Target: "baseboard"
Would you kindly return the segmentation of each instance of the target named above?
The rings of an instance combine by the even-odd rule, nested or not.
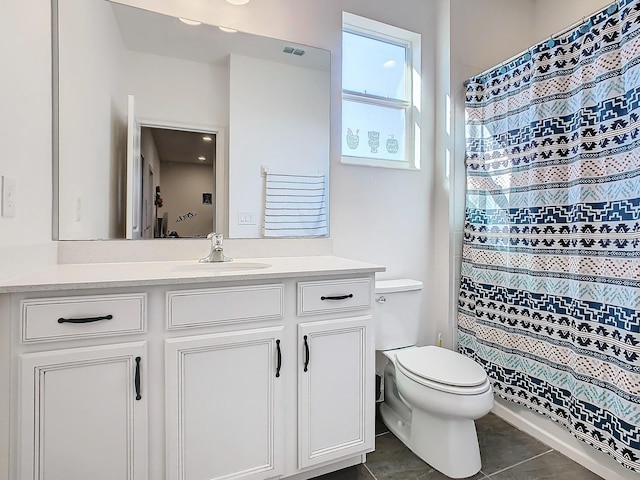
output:
[[[528,434],[562,454],[607,480],[638,480],[638,473],[628,470],[609,456],[576,439],[565,429],[551,420],[524,407],[512,403],[497,397],[492,412],[499,417],[520,430]]]
[[[287,477],[283,477],[289,480],[306,480],[339,470],[363,463],[365,463],[366,455],[363,454],[340,461],[316,468]]]

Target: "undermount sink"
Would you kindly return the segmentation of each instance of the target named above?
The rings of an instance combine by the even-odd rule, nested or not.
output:
[[[243,271],[258,270],[270,267],[272,264],[256,262],[232,261],[228,261],[226,262],[210,262],[185,264],[173,267],[171,271],[180,272],[222,272]]]

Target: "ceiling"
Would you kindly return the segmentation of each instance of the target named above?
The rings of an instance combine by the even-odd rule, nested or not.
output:
[[[186,25],[177,18],[129,6],[111,3],[126,48],[130,50],[210,64],[226,65],[230,53],[239,54],[292,65],[326,71],[330,71],[330,52],[317,48],[276,39],[241,32],[231,33],[222,32],[217,26],[204,24],[193,26]],[[301,56],[283,52],[284,47],[305,50]]]
[[[190,163],[206,165],[213,165],[215,160],[216,140],[215,134],[208,134],[200,132],[195,132],[179,130],[174,130],[152,127],[141,127],[150,131],[155,142],[159,157],[161,162],[167,162]],[[207,135],[211,137],[213,141],[204,141],[202,137]],[[205,156],[205,161],[198,160],[199,156]]]
[[[124,45],[129,50],[209,64],[227,65],[230,53],[238,54],[301,67],[330,71],[330,53],[325,50],[285,41],[241,32],[227,33],[212,25],[189,26],[174,17],[126,5],[111,3],[120,31]],[[215,134],[213,142],[203,142],[202,133],[158,128],[143,127],[151,130],[161,161],[203,164],[213,164],[215,157]],[[282,52],[286,48],[304,50],[304,55],[296,55]],[[204,156],[207,160],[203,162],[198,160],[198,156]]]

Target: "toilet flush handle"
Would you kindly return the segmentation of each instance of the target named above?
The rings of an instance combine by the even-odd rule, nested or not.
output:
[[[381,303],[386,303],[386,298],[385,296],[381,296],[376,299],[376,302]]]

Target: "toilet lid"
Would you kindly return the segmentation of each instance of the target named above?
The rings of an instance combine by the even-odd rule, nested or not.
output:
[[[396,361],[407,371],[418,377],[442,384],[460,387],[473,387],[481,385],[487,381],[487,375],[483,368],[471,359],[459,353],[444,348],[433,346],[427,346],[418,348],[399,351],[396,356]]]

